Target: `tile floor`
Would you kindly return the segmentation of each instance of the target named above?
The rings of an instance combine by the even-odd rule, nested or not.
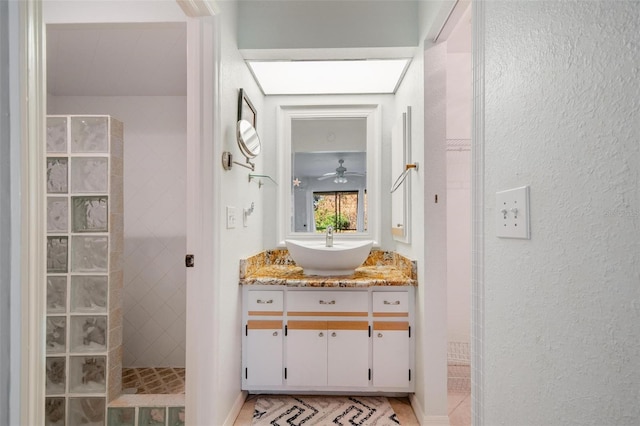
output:
[[[470,365],[448,365],[448,410],[450,422],[450,426],[471,426],[471,372]]]
[[[130,388],[137,388],[136,395],[128,395],[124,395],[117,400],[122,400],[120,404],[110,404],[110,406],[155,405],[184,405],[184,401],[154,401],[151,405],[150,400],[134,404],[126,398],[141,398],[137,395],[159,394],[180,394],[184,398],[184,384],[185,370],[181,368],[124,368],[123,373],[123,389]],[[470,366],[450,365],[448,371],[448,412],[450,420],[450,426],[471,426]],[[405,397],[390,397],[389,401],[398,416],[402,426],[418,426],[419,424],[410,404],[409,399]],[[235,421],[233,426],[246,426],[251,425],[255,401],[259,395],[249,395]],[[157,397],[171,397],[171,395],[153,395]]]
[[[450,426],[471,426],[471,402],[470,393],[458,392],[448,392],[448,411],[450,422]],[[419,426],[419,423],[413,411],[408,398],[404,397],[388,397],[389,401],[398,417],[402,426]],[[239,414],[234,423],[234,426],[246,426],[251,425],[255,401],[259,395],[249,395]]]
[[[455,366],[449,366],[448,397],[448,413],[450,422],[450,426],[471,426],[470,366]],[[414,413],[407,397],[388,397],[389,401],[398,417],[402,426],[419,426],[419,423]],[[236,426],[246,426],[251,425],[255,401],[259,395],[249,395],[233,425]]]
[[[122,368],[122,383],[123,393],[148,394],[184,394],[185,390],[185,368]]]

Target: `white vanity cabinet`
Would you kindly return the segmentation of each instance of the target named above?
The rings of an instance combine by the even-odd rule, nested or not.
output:
[[[319,289],[315,290],[299,289],[288,289],[285,299],[287,307],[286,344],[286,383],[290,386],[343,386],[350,387],[367,386],[369,381],[368,362],[370,332],[368,319],[369,305],[369,291]]]
[[[246,348],[247,356],[245,370],[245,378],[248,384],[255,386],[273,386],[282,384],[283,344],[283,338],[282,321],[266,321],[254,320],[248,322],[246,333]]]
[[[272,285],[248,285],[243,287],[243,370],[242,389],[252,391],[298,391],[321,392],[331,391],[370,392],[374,391],[411,392],[414,386],[410,377],[414,362],[414,343],[410,332],[413,319],[414,287],[370,287],[338,289],[334,288],[292,287]]]
[[[244,323],[243,378],[248,386],[281,386],[283,382],[283,339],[284,335],[283,320],[283,291],[257,291],[245,292],[246,297],[244,302],[246,318]]]
[[[374,322],[373,341],[373,386],[378,387],[394,387],[403,388],[408,386],[410,382],[409,353],[410,341],[408,327],[408,323],[392,323]]]
[[[327,349],[326,326],[321,325],[322,321],[295,321],[287,325],[287,333],[286,352],[287,356],[286,371],[285,375],[288,385],[293,386],[307,386],[311,388],[322,387],[327,385]]]
[[[341,324],[329,325],[328,338],[328,375],[327,386],[355,387],[364,387],[368,386],[370,378],[368,363],[369,353],[369,328],[368,323],[355,322],[350,326],[348,320]]]
[[[286,343],[287,358],[285,378],[288,386],[298,386],[323,387],[329,386],[356,387],[368,386],[369,378],[368,360],[369,356],[369,326],[367,321],[288,321]]]
[[[372,294],[373,328],[373,340],[372,344],[373,356],[373,387],[386,387],[403,388],[409,386],[411,380],[410,361],[411,331],[409,319],[410,315],[409,296],[407,292],[388,291],[384,292],[374,290]]]

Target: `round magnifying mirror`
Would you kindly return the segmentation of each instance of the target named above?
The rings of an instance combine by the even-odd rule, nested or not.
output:
[[[250,122],[246,120],[240,120],[237,124],[237,139],[238,145],[242,153],[248,158],[254,158],[261,152],[261,143],[257,132]]]

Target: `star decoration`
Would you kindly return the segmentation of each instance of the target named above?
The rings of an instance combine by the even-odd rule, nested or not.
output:
[[[293,182],[293,186],[298,187],[300,186],[301,182],[298,178],[294,178]]]

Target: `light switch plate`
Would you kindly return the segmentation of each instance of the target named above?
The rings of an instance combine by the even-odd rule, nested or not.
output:
[[[529,185],[517,188],[503,191],[496,193],[496,236],[502,238],[507,238],[530,239],[529,202]]]
[[[236,208],[232,206],[227,206],[226,209],[226,228],[228,229],[232,229],[236,227]]]

